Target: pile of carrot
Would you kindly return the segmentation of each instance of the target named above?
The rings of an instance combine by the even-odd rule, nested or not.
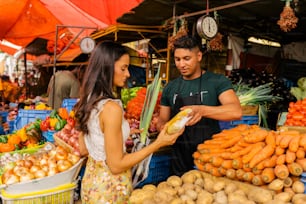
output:
[[[225,176],[231,179],[247,182],[257,186],[266,185],[277,179],[289,181],[293,178],[298,178],[306,169],[306,161],[305,157],[306,145],[306,135],[294,130],[276,131],[263,129],[257,125],[247,125],[243,124],[231,129],[221,131],[221,132],[212,136],[212,139],[204,141],[203,143],[198,145],[197,150],[193,155],[195,165],[200,170],[211,174],[215,176]]]

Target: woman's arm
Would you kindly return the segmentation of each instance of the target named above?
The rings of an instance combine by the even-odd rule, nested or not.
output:
[[[88,155],[88,151],[85,144],[84,135],[81,131],[79,134],[78,141],[79,139],[79,147],[80,155],[82,156],[86,156]]]
[[[164,146],[172,145],[176,140],[179,135],[182,134],[183,130],[176,134],[171,135],[167,135],[165,130],[166,126],[160,133],[156,140],[151,144],[136,152],[128,154],[123,151],[123,146],[124,142],[122,136],[122,121],[123,113],[122,108],[115,102],[111,101],[106,103],[103,110],[100,115],[100,125],[105,137],[104,140],[105,140],[106,162],[113,174],[117,174],[127,170],[133,167],[152,153],[156,151],[160,148]]]

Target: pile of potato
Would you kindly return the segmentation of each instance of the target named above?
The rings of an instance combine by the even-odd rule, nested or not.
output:
[[[306,194],[294,192],[283,192],[277,193],[271,190],[238,181],[234,181],[223,177],[216,177],[204,172],[196,170],[191,170],[180,177],[176,176],[171,176],[165,181],[158,184],[157,186],[150,184],[144,186],[140,189],[136,189],[133,191],[129,201],[132,204],[291,204],[306,204]],[[294,181],[301,183],[300,181]]]

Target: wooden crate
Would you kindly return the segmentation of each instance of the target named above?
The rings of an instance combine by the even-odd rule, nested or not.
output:
[[[242,106],[242,114],[245,115],[257,115],[258,110],[259,106],[257,105],[246,105]]]

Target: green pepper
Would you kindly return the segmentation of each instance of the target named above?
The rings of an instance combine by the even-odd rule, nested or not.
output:
[[[36,128],[34,121],[33,123],[31,123],[27,128],[26,126],[26,131],[29,131]]]
[[[7,143],[8,139],[8,135],[0,135],[0,143]]]
[[[52,112],[50,114],[50,118],[55,118],[57,114],[57,111],[56,110],[52,110]]]
[[[56,123],[54,129],[57,131],[61,130],[66,124],[67,123],[66,120],[59,119]]]

